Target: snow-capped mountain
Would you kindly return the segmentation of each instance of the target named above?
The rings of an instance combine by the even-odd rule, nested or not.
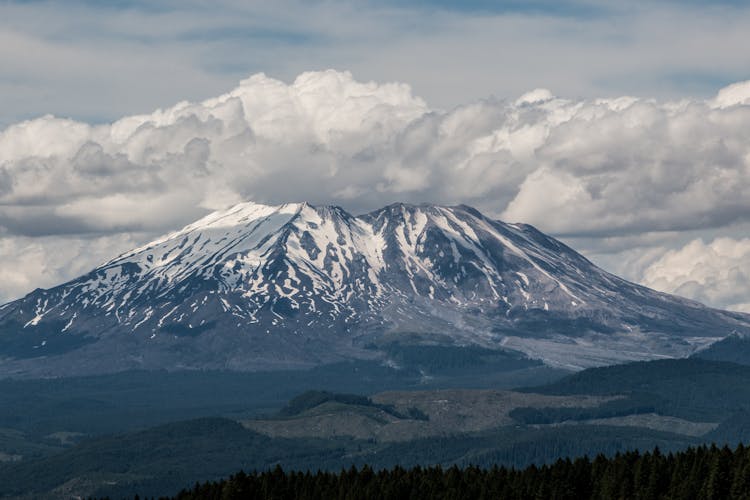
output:
[[[528,225],[503,223],[486,217],[471,207],[394,204],[357,218],[338,207],[302,203],[277,206],[244,203],[223,211],[215,212],[178,231],[117,257],[79,278],[49,290],[36,290],[24,298],[0,307],[0,371],[56,374],[105,372],[133,368],[224,368],[246,370],[307,366],[351,358],[379,358],[378,346],[390,341],[450,343],[517,350],[552,365],[577,368],[628,360],[684,356],[733,332],[750,332],[750,316],[716,310],[627,282],[600,269],[568,247]]]

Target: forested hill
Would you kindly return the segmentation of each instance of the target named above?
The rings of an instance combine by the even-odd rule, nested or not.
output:
[[[636,362],[588,369],[563,378],[547,385],[525,389],[529,392],[548,394],[609,394],[629,392],[650,392],[665,395],[674,395],[674,391],[684,392],[700,390],[708,395],[718,390],[729,393],[738,390],[750,390],[745,384],[737,382],[750,380],[750,366],[727,362],[696,358],[689,359],[668,359],[645,362]]]
[[[627,394],[632,401],[648,402],[656,413],[700,421],[711,421],[722,422],[734,415],[750,411],[750,367],[732,363],[695,359],[682,359],[631,363],[590,369],[574,374],[547,385],[519,390],[534,393],[553,395],[573,395],[577,394],[600,395]]]

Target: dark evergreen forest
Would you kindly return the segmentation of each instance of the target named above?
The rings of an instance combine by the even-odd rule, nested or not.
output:
[[[170,500],[219,500],[242,499],[287,500],[336,500],[375,499],[392,500],[547,499],[564,500],[601,499],[646,500],[669,499],[701,500],[750,499],[750,448],[739,445],[736,449],[702,446],[675,453],[661,453],[658,448],[646,453],[629,452],[607,457],[600,455],[595,458],[560,459],[551,464],[517,469],[501,467],[482,468],[476,467],[416,467],[408,469],[400,467],[378,471],[366,466],[337,472],[286,472],[280,467],[261,473],[238,473],[225,480],[199,484],[178,494]]]

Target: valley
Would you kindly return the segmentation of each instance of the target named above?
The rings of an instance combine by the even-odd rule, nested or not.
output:
[[[266,470],[278,464],[289,470],[335,470],[367,464],[374,468],[421,465],[504,465],[516,467],[553,462],[561,456],[610,455],[628,450],[660,448],[664,453],[703,443],[734,444],[750,438],[750,366],[696,359],[643,362],[585,370],[538,386],[513,390],[432,388],[421,386],[418,378],[394,391],[383,373],[356,368],[361,378],[346,378],[343,371],[318,374],[317,384],[326,379],[341,392],[308,390],[285,397],[281,392],[268,392],[278,374],[206,373],[154,375],[148,372],[59,380],[56,389],[69,393],[78,386],[78,397],[52,404],[54,393],[38,381],[0,381],[0,394],[8,400],[11,386],[24,395],[26,419],[13,421],[10,410],[0,414],[1,426],[17,426],[0,434],[0,452],[18,458],[0,463],[0,494],[5,498],[58,498],[62,494],[119,496],[134,491],[150,495],[171,495],[197,481],[222,478],[239,470]],[[344,392],[372,376],[369,392]],[[105,387],[117,387],[127,399],[119,405]],[[304,388],[312,373],[300,374],[297,387]]]

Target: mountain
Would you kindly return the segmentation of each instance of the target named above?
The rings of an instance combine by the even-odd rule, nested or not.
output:
[[[722,361],[745,365],[750,365],[750,338],[736,334],[732,334],[724,339],[694,353],[691,357],[695,358],[718,361]]]
[[[227,210],[215,212],[180,230],[117,257],[77,279],[48,290],[39,289],[0,308],[0,373],[9,374],[61,375],[110,372],[138,368],[262,370],[300,368],[351,359],[386,359],[389,346],[409,344],[474,345],[482,348],[515,350],[553,366],[575,369],[630,360],[683,356],[734,333],[750,333],[750,316],[711,309],[700,304],[638,286],[603,271],[564,244],[525,224],[508,224],[486,217],[471,207],[394,204],[356,218],[339,207],[301,203],[270,206],[244,202]]]

